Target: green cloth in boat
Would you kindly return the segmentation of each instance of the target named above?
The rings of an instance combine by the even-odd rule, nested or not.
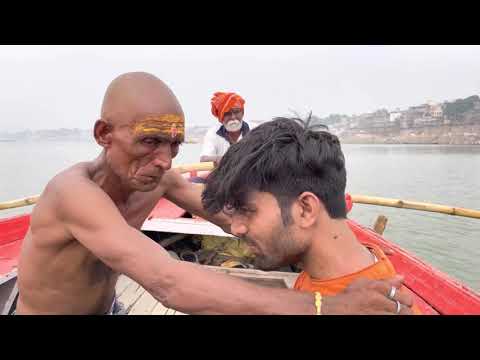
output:
[[[238,258],[253,258],[254,256],[249,250],[248,246],[246,245],[245,241],[237,238],[227,237],[221,237],[215,236],[203,235],[201,238],[202,249],[207,250],[213,250],[217,252],[222,255],[226,255]]]

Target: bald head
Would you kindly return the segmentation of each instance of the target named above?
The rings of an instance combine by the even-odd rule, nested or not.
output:
[[[132,72],[123,74],[119,76],[111,82],[106,91],[103,101],[101,112],[102,119],[115,123],[120,122],[125,123],[142,114],[176,114],[183,117],[183,111],[177,99],[172,91],[163,81],[151,74],[143,72]]]

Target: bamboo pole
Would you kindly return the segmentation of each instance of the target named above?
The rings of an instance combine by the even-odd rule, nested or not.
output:
[[[384,233],[388,219],[383,215],[379,215],[376,220],[374,224],[373,229],[377,234],[382,235]]]
[[[411,209],[423,211],[442,213],[451,215],[467,217],[480,219],[480,211],[476,210],[454,207],[442,205],[427,203],[396,199],[359,195],[352,195],[352,201],[356,203],[373,205],[391,207]]]
[[[8,201],[4,202],[0,202],[0,210],[10,209],[20,207],[26,206],[33,205],[37,202],[40,195],[30,196],[25,198]],[[178,170],[183,174],[192,171],[208,171],[214,168],[214,162],[202,162],[200,163],[195,163],[175,166],[174,168]]]
[[[178,170],[182,173],[184,173],[192,171],[209,171],[214,169],[214,163],[212,162],[202,162],[198,163],[188,164],[175,166],[174,168]]]
[[[26,198],[8,201],[0,203],[0,210],[8,209],[26,206],[32,205],[36,203],[39,197],[39,195],[35,195],[37,196],[31,196]]]

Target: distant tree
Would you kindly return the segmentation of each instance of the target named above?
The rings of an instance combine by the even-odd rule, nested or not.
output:
[[[449,118],[453,120],[458,120],[466,112],[473,109],[475,103],[480,101],[479,95],[474,95],[463,99],[459,99],[455,101],[451,102],[446,102],[444,106],[444,114]]]
[[[316,124],[321,124],[329,126],[334,125],[338,123],[348,116],[339,114],[331,114],[324,118],[320,118],[314,115],[312,115],[312,121]]]

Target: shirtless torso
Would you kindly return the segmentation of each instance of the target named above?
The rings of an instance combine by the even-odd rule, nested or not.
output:
[[[17,306],[17,313],[49,313],[50,309],[53,313],[90,314],[106,313],[110,308],[114,295],[116,282],[119,275],[104,263],[72,235],[62,222],[62,207],[60,203],[58,187],[62,187],[60,183],[67,183],[79,207],[86,207],[95,212],[95,204],[86,203],[81,195],[83,183],[92,181],[92,164],[86,162],[75,165],[56,176],[45,190],[31,217],[31,225],[24,242],[20,261],[19,284],[20,299]],[[126,203],[116,204],[121,215],[130,226],[136,229],[140,229],[145,219],[163,194],[163,184],[153,191],[144,193],[138,192],[131,194]]]

